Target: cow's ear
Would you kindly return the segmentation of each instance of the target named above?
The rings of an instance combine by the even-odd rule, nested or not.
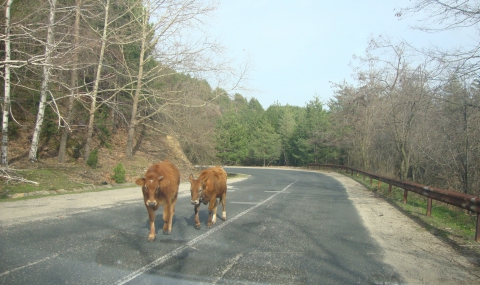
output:
[[[194,179],[193,174],[190,174],[189,178],[190,182],[193,182]]]
[[[201,181],[202,185],[205,186],[207,184],[208,178],[209,177],[205,178],[205,179]]]
[[[145,178],[140,178],[136,180],[135,183],[140,186],[144,186],[145,184]]]

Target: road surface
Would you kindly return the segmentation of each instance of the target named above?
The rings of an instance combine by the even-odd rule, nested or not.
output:
[[[271,284],[478,284],[478,268],[452,251],[435,254],[446,246],[421,229],[398,217],[399,213],[386,203],[374,198],[349,179],[338,174],[276,169],[226,167],[227,172],[249,174],[248,178],[229,180],[227,195],[227,221],[218,220],[210,230],[206,226],[207,213],[204,204],[200,208],[201,230],[195,229],[188,183],[182,183],[175,213],[171,235],[162,235],[162,211],[157,211],[157,240],[148,243],[148,218],[139,187],[125,189],[66,195],[4,203],[0,204],[0,284]],[[417,249],[426,241],[438,246]],[[395,225],[402,222],[404,235],[399,234]],[[381,222],[389,218],[388,227]],[[388,231],[378,231],[377,226]]]

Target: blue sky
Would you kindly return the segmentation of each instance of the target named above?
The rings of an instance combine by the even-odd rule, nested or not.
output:
[[[328,102],[332,97],[333,93],[330,82],[340,83],[344,80],[353,83],[351,76],[352,70],[349,65],[354,54],[363,55],[370,36],[386,35],[395,40],[406,40],[418,48],[433,45],[444,47],[454,47],[471,38],[462,31],[455,31],[433,34],[414,30],[409,27],[416,24],[419,16],[401,20],[396,17],[394,9],[408,5],[412,1],[372,0],[353,1],[341,0],[221,0],[219,8],[216,12],[216,17],[211,20],[209,33],[218,38],[229,51],[231,57],[242,63],[249,55],[252,65],[249,75],[248,86],[256,91],[238,92],[247,98],[256,97],[265,109],[277,101],[282,105],[303,106],[317,95],[324,102]]]

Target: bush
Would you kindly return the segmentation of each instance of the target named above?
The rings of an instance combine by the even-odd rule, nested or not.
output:
[[[90,153],[86,163],[88,163],[86,164],[92,168],[96,168],[98,163],[98,149],[95,149]]]
[[[112,177],[113,180],[117,183],[125,183],[126,181],[126,176],[125,178],[126,172],[126,171],[122,163],[118,163],[113,170],[114,174]]]
[[[75,160],[79,159],[82,155],[81,151],[82,147],[80,144],[78,144],[73,148],[73,152],[72,156]]]

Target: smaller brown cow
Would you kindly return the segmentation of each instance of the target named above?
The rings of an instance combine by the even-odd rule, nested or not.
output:
[[[164,205],[163,210],[163,219],[164,223],[163,228],[163,234],[170,234],[172,227],[172,221],[175,209],[180,181],[180,174],[176,166],[167,159],[164,161],[150,166],[146,172],[144,177],[136,180],[136,184],[142,187],[144,202],[148,212],[150,224],[150,232],[148,237],[148,241],[154,241],[156,236],[155,225],[155,212],[159,207],[160,205]]]
[[[209,215],[208,216],[207,226],[210,227],[216,223],[217,207],[217,198],[219,198],[222,204],[222,220],[226,221],[226,212],[225,205],[226,207],[227,174],[223,168],[219,166],[216,166],[202,171],[198,179],[194,179],[193,175],[190,175],[189,179],[191,184],[191,202],[194,206],[195,218],[195,225],[197,229],[200,229],[200,223],[198,214],[199,210],[200,202],[202,202],[206,205],[209,204],[208,211]]]

